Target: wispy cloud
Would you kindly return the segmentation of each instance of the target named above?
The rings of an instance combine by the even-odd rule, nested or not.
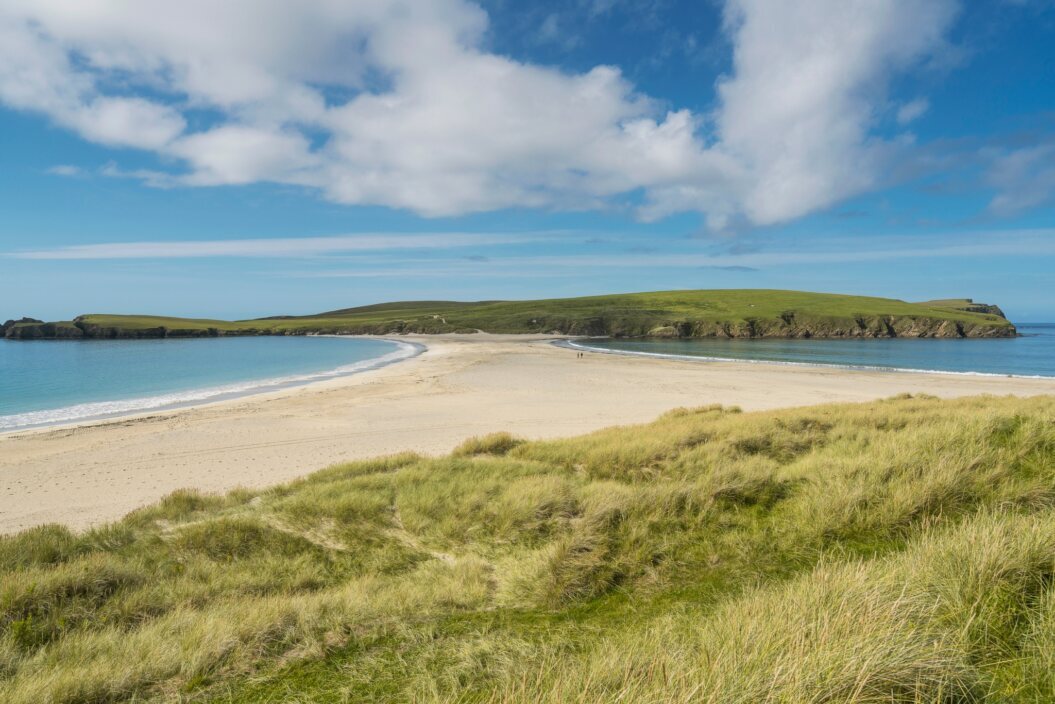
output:
[[[1037,236],[1007,241],[977,242],[961,244],[947,244],[925,247],[885,248],[868,250],[851,248],[826,251],[771,251],[746,254],[716,255],[684,253],[648,255],[635,254],[547,256],[515,259],[518,266],[540,266],[630,268],[656,267],[685,268],[719,268],[736,270],[778,267],[792,265],[823,264],[934,258],[1000,256],[1055,256],[1055,230],[1032,230]],[[491,264],[498,264],[505,260],[494,259]]]
[[[1055,140],[996,155],[988,180],[998,190],[989,205],[989,212],[998,215],[1011,215],[1038,206],[1055,199]]]
[[[902,125],[906,125],[916,120],[928,111],[929,107],[929,101],[924,98],[918,98],[900,106],[897,112],[896,117],[898,124]]]
[[[97,172],[101,175],[108,178],[139,180],[151,187],[164,189],[176,187],[180,183],[173,175],[155,170],[143,169],[126,170],[119,167],[116,163],[111,161],[103,165]]]
[[[365,233],[351,235],[303,238],[236,239],[201,241],[150,241],[78,245],[36,250],[8,252],[2,255],[14,259],[53,260],[155,259],[229,257],[310,257],[335,253],[419,250],[438,250],[491,245],[505,245],[535,241],[552,235],[548,233],[516,234],[500,233],[414,233],[410,234]]]
[[[61,164],[50,167],[45,172],[49,174],[66,177],[75,177],[83,175],[83,170],[78,166],[66,164]]]
[[[377,270],[366,268],[358,270],[329,270],[309,272],[291,272],[287,276],[313,278],[353,278],[396,275],[411,276],[427,270],[429,275],[468,276],[559,276],[561,271],[579,274],[584,271],[600,269],[703,269],[741,273],[769,269],[815,265],[926,259],[931,258],[968,258],[1010,256],[1055,256],[1055,228],[1025,230],[958,233],[929,246],[906,246],[906,237],[890,237],[884,246],[869,249],[851,246],[842,241],[831,241],[829,249],[809,251],[758,251],[743,253],[711,254],[699,252],[647,253],[625,251],[608,254],[575,253],[562,255],[488,256],[484,270],[465,261],[448,260],[445,266],[437,268],[435,259],[404,259],[396,266]]]
[[[284,278],[327,279],[406,279],[410,278],[451,279],[533,279],[572,278],[579,276],[577,271],[562,268],[552,269],[530,269],[502,266],[491,268],[468,267],[453,264],[446,266],[420,268],[406,267],[371,269],[311,271],[298,271],[282,274]]]

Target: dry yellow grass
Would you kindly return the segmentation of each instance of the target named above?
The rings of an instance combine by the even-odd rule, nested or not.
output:
[[[749,414],[718,407],[674,411],[650,425],[610,429],[568,441],[522,442],[503,434],[470,441],[446,458],[428,459],[409,454],[335,467],[275,489],[210,497],[183,491],[109,526],[78,535],[52,525],[0,540],[0,701],[9,702],[227,701],[646,702],[1034,702],[1055,699],[1055,398],[978,398],[953,401],[919,398]]]

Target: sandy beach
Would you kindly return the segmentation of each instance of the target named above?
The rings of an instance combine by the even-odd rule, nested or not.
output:
[[[396,365],[304,387],[196,407],[68,427],[0,434],[0,532],[10,532],[53,521],[79,529],[109,521],[182,487],[217,492],[241,486],[257,488],[283,482],[338,462],[409,450],[427,454],[444,453],[470,436],[505,430],[529,439],[574,435],[612,425],[649,421],[670,408],[720,403],[751,410],[881,398],[905,392],[951,397],[977,394],[1020,395],[1055,394],[1055,380],[883,372],[760,364],[694,362],[587,353],[584,357],[539,338],[471,335],[405,338],[429,346],[424,354]]]

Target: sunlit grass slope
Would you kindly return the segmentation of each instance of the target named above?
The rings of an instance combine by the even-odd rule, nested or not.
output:
[[[916,398],[750,414],[715,407],[671,412],[650,425],[614,428],[566,441],[522,442],[503,434],[470,440],[450,456],[431,460],[409,454],[334,467],[280,488],[210,497],[182,491],[115,524],[77,535],[53,525],[0,540],[0,701],[15,703],[152,701],[253,702],[1040,702],[1055,700],[1055,397],[1026,400],[979,398],[955,401]]]
[[[171,330],[257,331],[283,333],[330,332],[386,334],[396,332],[436,333],[445,332],[538,333],[609,334],[633,336],[730,334],[736,336],[767,335],[844,335],[863,328],[885,335],[889,323],[905,334],[917,330],[937,331],[942,323],[958,324],[970,334],[986,334],[995,331],[1014,331],[1009,322],[998,315],[968,311],[949,306],[912,303],[891,299],[791,291],[753,290],[672,291],[529,301],[489,301],[470,303],[426,301],[393,303],[339,310],[312,316],[270,318],[234,322],[138,316],[86,315],[76,320],[98,328],[135,331],[162,327]]]

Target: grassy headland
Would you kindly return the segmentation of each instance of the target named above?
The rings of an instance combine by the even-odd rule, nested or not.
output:
[[[1055,397],[946,400],[915,398],[748,414],[717,407],[672,411],[650,425],[615,428],[568,440],[525,443],[505,434],[474,439],[443,459],[404,455],[338,466],[271,490],[208,496],[183,491],[108,526],[77,535],[52,525],[0,539],[0,691],[10,704],[176,700],[195,702],[387,701],[482,702],[1035,702],[1055,699]]]
[[[649,337],[997,337],[1015,335],[1015,329],[996,308],[962,301],[915,303],[881,298],[773,290],[701,290],[656,292],[531,301],[486,301],[473,303],[436,301],[390,303],[338,310],[311,316],[288,316],[239,321],[201,320],[164,317],[90,314],[62,323],[10,322],[5,335],[19,339],[208,336],[242,334],[374,334],[474,332],[478,330],[491,333],[529,333]]]

